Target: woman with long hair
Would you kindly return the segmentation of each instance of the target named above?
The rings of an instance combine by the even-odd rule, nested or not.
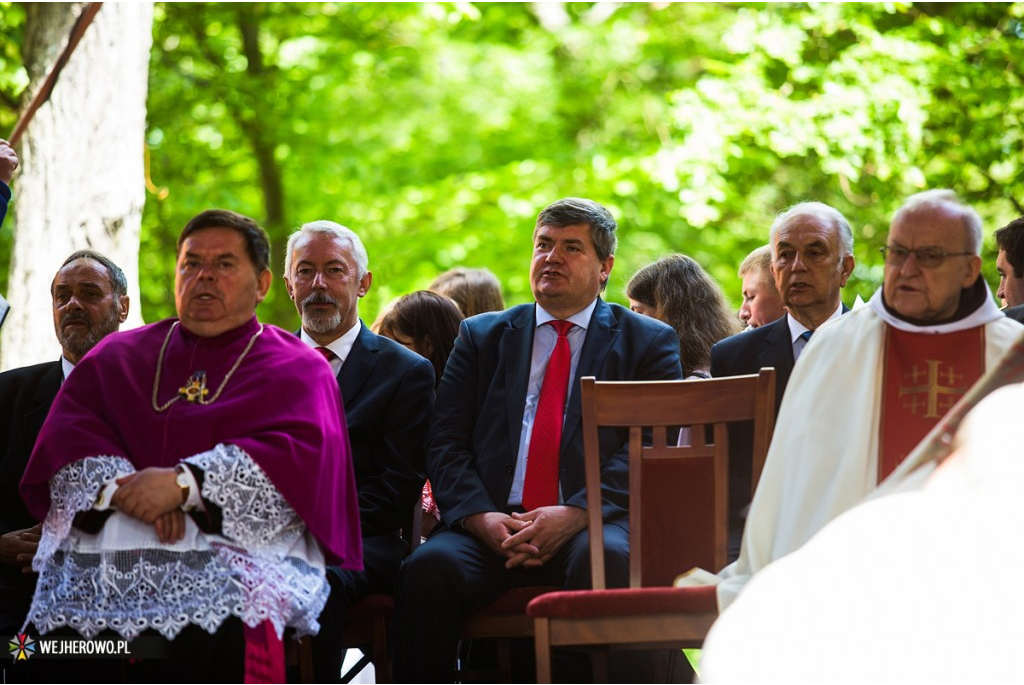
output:
[[[720,286],[694,259],[682,254],[674,254],[663,258],[639,270],[627,284],[626,293],[633,311],[658,319],[673,327],[679,336],[681,360],[685,378],[709,378],[711,345],[739,331],[738,322],[726,303]]]

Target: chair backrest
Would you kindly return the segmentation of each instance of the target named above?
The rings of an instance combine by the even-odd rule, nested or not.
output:
[[[728,529],[728,424],[754,420],[754,453],[752,481],[755,488],[774,428],[775,369],[768,368],[755,375],[686,381],[596,381],[592,376],[581,379],[585,465],[593,588],[605,589],[605,582],[599,432],[603,429],[628,430],[630,508],[630,587],[670,585],[677,575],[696,566],[716,571],[726,564]],[[679,427],[689,426],[688,444],[678,445]]]

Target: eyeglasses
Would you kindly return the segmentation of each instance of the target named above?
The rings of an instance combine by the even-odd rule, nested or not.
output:
[[[935,247],[928,247],[916,249],[911,249],[896,245],[886,245],[879,250],[888,264],[895,266],[902,266],[910,254],[914,255],[919,266],[923,268],[934,268],[940,266],[947,257],[956,256],[966,256],[973,255],[973,252],[947,252]]]

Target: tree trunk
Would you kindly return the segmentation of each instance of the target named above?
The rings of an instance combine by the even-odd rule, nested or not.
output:
[[[0,368],[6,369],[58,358],[60,351],[53,328],[49,284],[65,258],[74,250],[90,248],[107,255],[126,272],[131,303],[127,327],[141,324],[138,270],[141,218],[145,196],[143,161],[149,53],[152,39],[153,3],[105,3],[61,74],[50,99],[37,112],[20,144],[21,171],[15,187],[13,248],[8,298],[13,308],[3,328],[0,349]],[[26,6],[24,61],[32,83],[25,96],[27,103],[66,43],[73,20],[81,12],[81,3],[31,3]]]

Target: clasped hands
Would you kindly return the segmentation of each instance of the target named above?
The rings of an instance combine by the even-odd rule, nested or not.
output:
[[[538,508],[522,514],[514,513],[510,515],[498,512],[487,512],[471,515],[464,520],[464,527],[488,545],[490,549],[506,559],[505,567],[510,569],[519,567],[528,568],[540,567],[552,558],[570,538],[586,527],[587,519],[586,512],[578,507],[558,505]]]
[[[42,524],[37,524],[31,528],[15,530],[0,536],[0,562],[15,568],[20,568],[22,573],[32,573],[31,565],[38,546],[42,530]]]
[[[163,543],[173,543],[183,538],[185,530],[185,514],[180,508],[183,503],[183,490],[177,485],[175,468],[165,468],[149,467],[117,479],[118,488],[112,498],[111,505],[119,511],[143,522],[154,525],[159,540]]]

